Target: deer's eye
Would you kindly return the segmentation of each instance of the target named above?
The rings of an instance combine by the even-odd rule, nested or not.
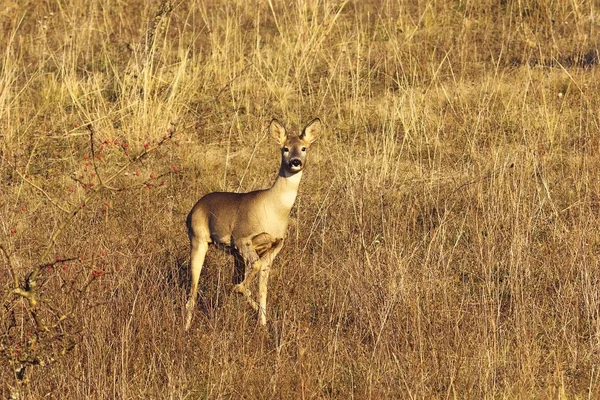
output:
[[[301,151],[305,152],[306,151],[306,147],[303,146],[301,149]]]
[[[283,147],[282,150],[285,154],[286,153],[290,151],[289,150],[287,147]]]

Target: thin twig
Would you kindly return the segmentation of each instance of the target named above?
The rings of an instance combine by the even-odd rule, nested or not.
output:
[[[65,213],[66,213],[70,212],[64,208],[57,203],[45,190],[34,183],[30,180],[16,168],[16,166],[11,164],[9,160],[4,159],[10,167],[17,173],[22,180],[40,192],[47,198],[50,203]]]
[[[18,277],[15,270],[12,262],[10,253],[9,253],[4,244],[0,242],[0,250],[3,254],[5,258],[8,265],[8,268],[12,276],[13,280],[13,288],[17,288],[19,286],[19,282]]]
[[[96,163],[96,156],[94,142],[94,137],[95,131],[92,124],[88,123],[86,126],[89,132],[90,138],[90,146],[92,162],[93,167],[97,178],[101,185],[108,189],[113,190],[115,189],[109,186],[103,181],[102,176],[100,172]]]

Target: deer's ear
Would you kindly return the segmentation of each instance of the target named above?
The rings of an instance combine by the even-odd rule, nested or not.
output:
[[[314,142],[317,138],[320,133],[321,129],[321,122],[319,118],[315,118],[307,124],[299,138],[310,143]]]
[[[277,119],[273,119],[270,124],[269,129],[271,136],[281,145],[279,146],[283,146],[287,139],[287,134],[286,130],[283,125],[276,120]]]

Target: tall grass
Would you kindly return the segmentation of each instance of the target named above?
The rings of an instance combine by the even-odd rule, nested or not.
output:
[[[594,2],[508,1],[303,1],[160,3],[69,0],[65,2],[9,4],[0,15],[2,59],[0,67],[0,242],[4,247],[0,282],[2,286],[0,395],[33,398],[596,398],[600,393],[600,271],[598,263],[600,178],[598,12]],[[269,290],[268,328],[262,330],[244,299],[231,295],[233,265],[230,256],[211,250],[200,281],[201,294],[191,331],[183,334],[188,246],[184,225],[186,213],[200,196],[212,190],[252,190],[270,185],[279,165],[277,146],[264,136],[267,123],[276,116],[294,130],[316,115],[327,128],[312,150],[286,243],[275,263]],[[67,310],[73,311],[48,334],[39,330],[28,311],[27,299],[14,294],[13,271],[24,286],[29,272],[49,263],[41,272],[40,295],[49,306],[43,317],[55,322]],[[45,365],[29,364],[22,372],[16,350],[36,352]],[[176,130],[172,143],[161,145],[141,162],[126,163]],[[89,199],[90,185],[123,169],[111,184]],[[52,241],[69,212],[84,201],[85,205]],[[63,265],[56,257],[78,259]]]

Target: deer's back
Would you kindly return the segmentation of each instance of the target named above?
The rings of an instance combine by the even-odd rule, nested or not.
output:
[[[274,238],[284,238],[287,228],[289,211],[279,209],[277,205],[269,201],[266,189],[247,193],[217,192],[210,193],[201,198],[192,209],[187,219],[188,232],[191,239],[196,238],[206,241],[233,247],[242,240],[248,240],[258,234],[267,233]]]

